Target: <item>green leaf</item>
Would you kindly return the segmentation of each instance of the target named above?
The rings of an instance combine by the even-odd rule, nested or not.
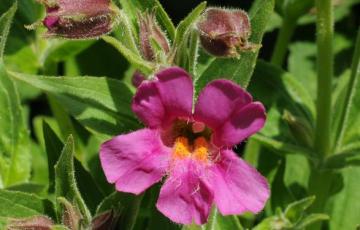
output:
[[[264,146],[268,146],[274,149],[284,148],[293,152],[298,150],[302,153],[306,153],[311,159],[312,155],[312,151],[308,147],[304,148],[302,144],[296,136],[295,130],[290,128],[290,124],[282,117],[285,111],[290,112],[293,116],[304,121],[309,126],[308,135],[311,136],[314,124],[315,110],[315,106],[313,101],[308,93],[300,83],[290,74],[271,64],[261,61],[259,61],[255,70],[249,90],[251,92],[255,99],[260,101],[267,107],[267,121],[264,128],[260,131],[262,135],[273,140],[265,139],[264,141],[269,142]],[[301,130],[303,133],[304,129]]]
[[[93,212],[95,211],[96,207],[100,202],[103,198],[103,194],[99,189],[94,180],[90,174],[77,159],[74,159],[75,176],[78,183],[79,190],[82,195],[87,206]],[[54,192],[54,167],[59,158],[62,150],[63,144],[49,125],[45,122],[43,122],[43,130],[45,142],[46,150],[48,158],[49,178],[49,192]],[[91,188],[89,191],[89,187]]]
[[[55,166],[55,193],[56,197],[63,197],[71,203],[80,211],[82,220],[81,222],[86,226],[89,226],[91,222],[91,216],[90,212],[86,206],[84,201],[79,191],[75,177],[74,162],[74,141],[71,135],[65,144],[65,145],[58,161]],[[57,211],[62,210],[59,202],[57,199]],[[61,212],[57,214],[61,217]]]
[[[199,18],[201,14],[205,9],[207,4],[206,2],[202,2],[183,19],[178,25],[176,29],[175,41],[173,42],[174,47],[180,47],[182,42],[184,42],[184,36],[185,38],[187,33],[188,34],[194,24]]]
[[[83,125],[93,132],[109,135],[115,135],[122,132],[131,130],[139,127],[139,123],[135,119],[130,107],[133,94],[127,85],[120,81],[113,79],[101,77],[50,77],[24,74],[11,72],[11,76],[21,81],[25,82],[56,96],[58,100],[68,111],[72,115]]]
[[[196,82],[196,90],[198,91],[204,87],[207,83],[220,77],[229,79],[234,81],[239,84],[245,88],[247,87],[249,83],[255,67],[258,54],[259,50],[255,52],[249,52],[243,53],[241,57],[237,59],[235,58],[230,58],[226,59],[222,58],[215,58],[204,71],[199,77]],[[274,5],[274,0],[263,0],[258,4],[256,4],[255,8],[251,10],[250,18],[252,27],[252,34],[250,38],[250,42],[257,44],[261,44],[263,35],[265,31],[268,19],[273,11]]]
[[[35,194],[39,194],[43,192],[45,188],[45,186],[41,184],[35,183],[30,183],[32,182],[28,183],[17,184],[6,188],[7,190],[23,192]]]
[[[296,229],[304,229],[310,225],[317,222],[327,220],[329,219],[329,216],[325,214],[310,214],[302,219],[299,224],[296,225]]]
[[[281,154],[301,153],[306,155],[308,157],[312,155],[313,154],[311,150],[312,149],[310,149],[295,145],[276,140],[265,136],[261,134],[256,134],[252,136],[252,139],[257,141],[263,145]]]
[[[201,14],[206,8],[206,2],[202,2],[183,19],[179,24],[176,29],[176,33],[175,40],[172,47],[173,50],[171,51],[175,53],[175,62],[179,66],[189,71],[189,72],[193,72],[189,67],[194,64],[194,58],[198,55],[193,53],[197,51],[194,46],[194,41],[196,46],[197,44],[197,39],[193,41],[190,40],[194,40],[194,36],[198,38],[198,32],[194,30],[196,21],[200,18]],[[190,48],[188,47],[188,43],[192,43]],[[194,48],[196,50],[190,50]],[[194,69],[194,65],[191,68]]]
[[[149,74],[153,72],[155,67],[154,68],[153,64],[147,61],[143,60],[141,56],[140,55],[135,53],[126,47],[127,46],[116,39],[110,36],[103,36],[102,39],[106,42],[115,47],[127,60],[127,61],[133,65],[145,74]]]
[[[349,80],[344,102],[339,115],[339,123],[336,130],[337,136],[335,150],[340,149],[342,145],[350,143],[353,140],[358,140],[360,136],[360,132],[358,128],[360,124],[360,120],[358,115],[360,110],[360,73],[360,29],[358,29],[356,44],[353,58],[352,63],[350,80]]]
[[[13,217],[11,218],[29,217],[31,216],[45,214],[51,217],[54,217],[54,212],[53,205],[50,201],[41,199],[41,198],[35,195],[16,191],[12,191],[0,190],[0,216],[3,217]]]
[[[61,141],[57,136],[53,130],[52,130],[47,122],[43,121],[43,134],[47,156],[48,164],[49,184],[48,190],[50,193],[54,192],[55,186],[55,176],[54,167],[60,156],[63,147],[63,143]]]
[[[17,9],[17,2],[15,2],[9,10],[0,17],[0,62],[3,62],[3,59],[5,47],[8,35],[9,35],[11,24],[14,16]]]
[[[329,228],[334,230],[339,229],[355,229],[359,224],[359,214],[358,210],[360,210],[360,192],[359,194],[360,186],[359,180],[360,176],[360,167],[348,167],[341,170],[342,180],[343,185],[340,191],[329,199],[329,203],[327,207],[327,212],[331,218],[330,217],[329,224]]]
[[[306,158],[306,156],[299,154],[288,154],[285,159],[286,160],[285,167],[284,178],[284,182],[285,186],[289,189],[296,199],[302,198],[304,193],[306,193],[308,186],[308,182],[311,170],[311,166],[309,161],[310,160]]]
[[[0,134],[1,132],[0,141],[0,188],[19,183],[26,182],[30,176],[31,163],[30,158],[28,133],[25,125],[17,89],[13,81],[9,77],[0,59],[0,107],[4,109],[0,109]]]
[[[49,63],[64,61],[78,54],[89,47],[96,42],[93,40],[78,41],[72,40],[58,40],[54,39],[52,40],[48,40],[46,49],[44,51],[40,59],[44,61],[43,65],[46,66],[48,62]]]
[[[311,206],[311,205],[315,200],[315,196],[311,196],[309,197],[308,197],[290,204],[286,209],[284,213],[286,218],[292,222],[292,223],[296,223],[302,216],[304,211]]]
[[[356,166],[360,166],[360,149],[354,152],[350,152],[337,154],[334,154],[328,157],[325,162],[325,166],[324,167],[328,169],[340,169],[345,167]]]

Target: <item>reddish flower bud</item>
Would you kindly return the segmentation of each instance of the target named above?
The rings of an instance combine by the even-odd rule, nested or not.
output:
[[[140,33],[139,31],[140,48],[142,55],[146,60],[151,61],[156,60],[156,56],[158,51],[162,52],[165,54],[169,53],[170,49],[169,43],[165,34],[161,29],[157,22],[153,13],[144,12],[146,13],[139,15],[139,25]],[[156,43],[157,44],[153,44],[152,41]]]
[[[110,210],[96,216],[92,221],[92,230],[114,230],[116,229],[119,218],[119,214],[118,216],[115,212],[116,211]]]
[[[251,27],[249,18],[246,12],[242,10],[233,9],[209,8],[204,12],[203,16],[197,24],[200,35],[200,40],[203,47],[206,51],[215,56],[226,57],[237,57],[241,51],[252,50],[258,46],[247,42],[251,34]]]
[[[15,219],[11,220],[6,229],[11,230],[26,230],[30,229],[37,230],[51,230],[54,224],[52,220],[49,218],[45,216],[33,216],[35,217],[25,218]]]
[[[72,39],[80,39],[97,37],[110,32],[114,26],[117,13],[116,14],[117,8],[111,4],[111,0],[38,0],[46,6],[46,16],[43,22],[44,26],[48,29],[46,36],[50,37],[55,36]]]

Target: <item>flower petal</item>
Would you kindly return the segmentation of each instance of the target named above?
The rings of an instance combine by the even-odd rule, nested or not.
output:
[[[257,132],[264,126],[266,118],[264,106],[259,102],[252,102],[242,107],[238,108],[234,111],[226,122],[220,127],[214,131],[213,139],[213,143],[218,146],[226,146],[231,147],[239,143],[248,137]]]
[[[269,187],[265,178],[251,166],[240,158],[231,150],[222,150],[220,161],[213,165],[211,169],[212,173],[210,182],[214,193],[214,200],[221,214],[226,215],[237,215],[247,211],[257,213],[262,210],[270,194]]]
[[[127,134],[117,136],[101,145],[100,152],[100,156],[101,164],[108,182],[112,183],[116,183],[116,189],[119,191],[139,194],[152,185],[157,182],[160,181],[168,166],[168,162],[170,154],[170,149],[162,144],[159,133],[155,130],[147,129],[143,129]]]
[[[174,167],[165,183],[162,187],[160,193],[159,198],[156,205],[158,210],[174,222],[181,224],[190,224],[194,222],[199,225],[206,222],[210,211],[213,200],[213,195],[206,181],[202,180],[203,173],[201,167],[191,160],[177,160]]]
[[[172,67],[161,71],[156,74],[156,80],[143,82],[139,87],[133,101],[132,108],[139,118],[149,127],[157,127],[169,125],[174,118],[181,117],[191,117],[193,94],[193,87],[191,78],[185,71],[177,67]]]
[[[215,129],[224,123],[232,113],[235,107],[240,108],[245,105],[252,101],[251,95],[244,90],[239,86],[232,82],[228,80],[216,80],[211,82],[201,91],[195,107],[195,112],[194,116],[195,120],[203,122],[213,129]]]
[[[161,127],[165,117],[165,110],[160,96],[157,89],[155,81],[143,81],[138,88],[137,92],[134,97],[132,105],[132,110],[145,125],[151,128]]]

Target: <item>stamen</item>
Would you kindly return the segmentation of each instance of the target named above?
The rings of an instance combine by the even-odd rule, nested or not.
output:
[[[176,138],[175,143],[173,149],[173,155],[174,157],[183,159],[184,158],[191,155],[189,143],[188,139],[185,137],[181,136]]]
[[[197,159],[203,161],[207,161],[208,159],[208,144],[207,140],[203,137],[199,137],[195,139],[194,143],[194,147],[193,156]]]

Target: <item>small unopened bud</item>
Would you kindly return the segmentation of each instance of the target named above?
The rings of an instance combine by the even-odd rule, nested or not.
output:
[[[154,14],[146,12],[139,16],[139,34],[140,48],[143,58],[149,61],[154,61],[158,58],[157,55],[164,54],[168,54],[170,50],[169,42],[165,34],[161,29],[157,22]]]
[[[238,57],[242,51],[250,51],[260,47],[247,41],[251,34],[251,27],[249,18],[246,12],[242,10],[234,9],[208,8],[204,13],[197,25],[198,30],[200,34],[200,40],[203,47],[207,52],[215,56],[226,57]]]
[[[60,198],[57,198],[58,202],[61,204],[62,208],[62,214],[61,218],[62,220],[62,224],[66,226],[71,229],[79,229],[82,217],[79,210],[69,202],[69,201],[62,197],[58,197]]]
[[[146,80],[146,78],[140,71],[136,70],[133,75],[131,81],[132,81],[132,85],[137,88],[138,87],[139,87],[141,83],[145,80]]]
[[[27,230],[31,229],[36,230],[51,230],[54,224],[52,220],[49,218],[45,216],[35,216],[28,218],[12,219],[9,224],[8,224],[6,229],[9,230]]]
[[[100,214],[93,219],[92,222],[92,230],[115,230],[116,228],[117,223],[119,219],[119,215],[116,215],[114,211],[112,210],[111,210]]]
[[[43,24],[48,30],[46,34],[47,37],[59,37],[71,39],[82,39],[98,37],[110,32],[116,23],[117,11],[119,10],[113,5],[112,5],[110,0],[37,0],[46,6],[46,16],[43,21]],[[32,28],[32,25],[27,28]]]
[[[302,118],[296,117],[292,114],[289,111],[285,110],[283,115],[283,119],[285,120],[289,127],[291,133],[296,140],[300,143],[305,145],[309,147],[313,147],[313,135],[311,126],[306,120]]]

